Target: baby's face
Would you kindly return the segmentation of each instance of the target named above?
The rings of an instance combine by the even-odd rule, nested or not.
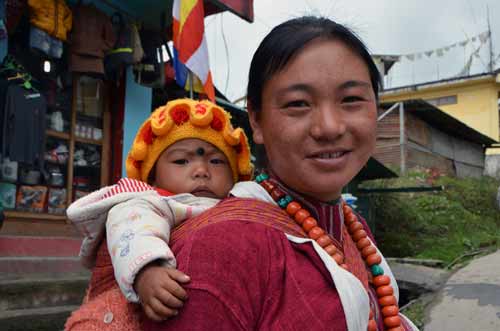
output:
[[[154,185],[171,192],[175,194],[182,193],[190,193],[196,196],[215,198],[225,198],[233,185],[233,178],[231,169],[228,161],[226,157],[221,151],[211,144],[199,139],[185,139],[177,142],[168,147],[159,157],[155,169],[155,178]]]

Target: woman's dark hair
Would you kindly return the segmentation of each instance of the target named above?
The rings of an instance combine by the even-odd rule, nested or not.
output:
[[[333,39],[342,41],[362,58],[368,68],[371,82],[378,102],[378,93],[381,82],[380,74],[367,49],[364,44],[355,33],[346,27],[327,18],[310,16],[305,16],[298,18],[292,19],[277,26],[265,37],[254,54],[250,67],[247,91],[247,99],[253,111],[259,112],[261,108],[262,96],[263,88],[273,75],[283,70],[294,55],[304,48],[307,43],[318,38]]]

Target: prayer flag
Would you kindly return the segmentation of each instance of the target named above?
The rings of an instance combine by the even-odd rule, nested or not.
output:
[[[189,90],[189,84],[188,75],[190,70],[193,74],[193,87],[196,92],[204,92],[213,102],[215,99],[215,92],[209,65],[208,50],[204,30],[204,9],[203,0],[174,0],[173,9],[173,32],[174,54],[174,66],[177,84]]]

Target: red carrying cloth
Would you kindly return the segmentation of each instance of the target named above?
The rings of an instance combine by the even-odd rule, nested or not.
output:
[[[107,247],[106,240],[103,240],[97,252],[96,264],[92,270],[92,274],[87,292],[82,304],[77,310],[73,312],[66,322],[65,327],[65,331],[136,331],[140,329],[142,315],[140,306],[136,304],[130,303],[126,300],[115,281],[113,268]]]
[[[167,330],[332,330],[345,331],[346,327],[343,309],[337,292],[332,282],[330,275],[311,244],[296,244],[289,242],[284,233],[276,224],[284,224],[290,228],[297,227],[287,214],[277,207],[264,202],[235,198],[225,200],[199,216],[185,222],[180,228],[189,229],[186,235],[172,240],[172,249],[177,258],[178,269],[191,276],[191,282],[186,286],[189,298],[177,317],[158,323],[144,320],[143,331]],[[356,255],[348,253],[347,259],[357,259]],[[199,223],[206,224],[198,228]]]
[[[106,241],[104,239],[98,249],[95,266],[92,270],[92,274],[84,301],[81,307],[72,314],[66,323],[65,331],[91,331],[96,330],[117,331],[138,330],[140,326],[141,311],[139,305],[127,302],[122,294],[114,277],[114,272]],[[305,236],[304,232],[280,210],[272,207],[271,214],[279,218],[275,221],[271,221],[267,218],[254,217],[253,221],[270,226],[281,232],[287,232],[299,236]],[[215,213],[208,217],[193,218],[190,222],[184,222],[172,232],[171,244],[188,236],[193,232],[208,225],[223,221],[226,219],[214,217],[214,221],[210,222],[213,215],[219,215],[216,209]],[[244,200],[247,206],[254,209],[253,215],[257,217],[263,204],[266,209],[271,205],[253,200]],[[223,212],[238,218],[245,216],[240,211],[239,204],[227,207]],[[161,189],[155,188],[161,196],[168,196],[172,193]]]

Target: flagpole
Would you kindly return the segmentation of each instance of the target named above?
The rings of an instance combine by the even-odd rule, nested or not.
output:
[[[488,27],[489,45],[489,72],[492,73],[493,71],[493,50],[492,39],[490,22],[489,7],[487,4],[487,19]]]
[[[190,99],[193,99],[194,97],[193,88],[194,90],[193,83],[193,72],[192,74],[191,70],[188,70],[189,89],[189,95]]]

